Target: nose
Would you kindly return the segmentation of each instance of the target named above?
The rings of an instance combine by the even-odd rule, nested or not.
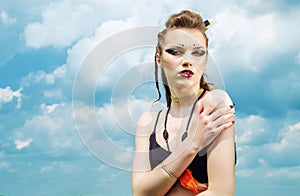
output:
[[[190,62],[189,60],[185,58],[182,63],[183,68],[184,67],[188,67],[192,66],[191,60]]]

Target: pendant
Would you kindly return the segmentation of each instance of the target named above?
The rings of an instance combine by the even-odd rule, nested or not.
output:
[[[169,135],[166,129],[163,131],[163,136],[165,140],[165,141],[169,141],[168,140]]]
[[[187,137],[187,132],[186,130],[182,136],[181,141],[183,142]]]

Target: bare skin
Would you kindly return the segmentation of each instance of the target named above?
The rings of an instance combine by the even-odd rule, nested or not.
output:
[[[215,142],[209,148],[207,154],[207,160],[209,185],[207,190],[198,195],[234,195],[234,184],[235,180],[234,161],[234,137],[233,114],[234,110],[228,106],[233,104],[227,93],[221,90],[215,90],[207,92],[197,105],[192,118],[187,139],[182,142],[180,139],[187,123],[192,106],[198,95],[193,94],[199,87],[199,82],[206,64],[206,52],[205,41],[200,31],[193,29],[176,29],[167,33],[165,37],[164,48],[162,54],[157,54],[157,62],[166,75],[171,92],[172,97],[188,97],[183,102],[172,102],[167,124],[169,135],[169,140],[171,155],[163,161],[164,167],[168,170],[175,176],[179,177],[197,155],[199,151],[215,140]],[[154,126],[157,113],[144,113],[140,118],[137,129],[135,141],[135,153],[132,176],[132,187],[134,195],[169,195],[173,196],[178,195],[194,195],[191,191],[186,189],[179,184],[164,171],[160,164],[151,171],[149,159],[149,138]],[[157,141],[163,148],[168,149],[162,135],[163,130],[164,118],[166,111],[163,111],[158,123],[156,131]],[[191,70],[193,73],[191,77],[181,74],[182,70]],[[166,49],[174,49],[171,52]]]

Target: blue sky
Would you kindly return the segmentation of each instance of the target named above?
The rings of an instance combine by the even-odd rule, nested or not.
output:
[[[142,111],[160,108],[160,103],[151,108],[151,103],[156,97],[150,65],[153,59],[153,47],[145,47],[138,49],[132,49],[116,55],[100,72],[83,69],[86,57],[91,58],[91,53],[108,38],[135,27],[151,26],[162,26],[168,15],[183,9],[190,9],[203,13],[203,18],[215,18],[214,22],[208,31],[210,41],[209,54],[222,76],[226,90],[236,104],[236,133],[238,160],[237,169],[236,195],[300,195],[300,156],[297,155],[300,148],[300,40],[299,35],[300,1],[287,0],[263,1],[240,1],[236,0],[170,1],[147,0],[143,1],[121,0],[104,2],[95,0],[23,1],[0,1],[0,163],[0,195],[40,195],[131,195],[131,179],[130,166],[132,159],[134,127],[137,119]],[[117,37],[118,41],[106,49],[120,48],[122,44],[122,36]],[[102,52],[94,57],[101,63],[106,52]],[[130,85],[140,83],[131,89]]]

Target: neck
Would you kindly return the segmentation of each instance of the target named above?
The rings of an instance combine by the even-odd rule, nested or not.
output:
[[[177,103],[181,103],[191,100],[189,99],[193,99],[193,98],[198,96],[203,89],[199,88],[200,89],[195,90],[192,94],[180,97],[173,97],[173,96],[171,97],[172,101],[172,102]]]
[[[191,94],[180,97],[175,97],[177,98],[172,97],[171,108],[171,109],[170,113],[174,116],[179,116],[177,115],[184,116],[189,115],[190,109],[195,101],[197,100],[200,95],[204,90],[205,89],[199,88]]]

